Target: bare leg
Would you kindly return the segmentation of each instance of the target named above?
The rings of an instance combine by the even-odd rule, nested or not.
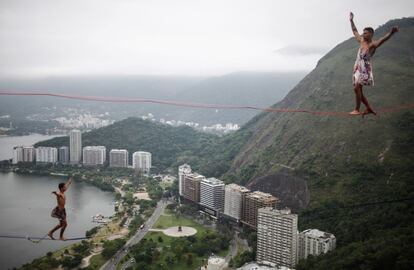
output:
[[[359,115],[360,113],[360,107],[362,99],[362,87],[361,85],[357,83],[354,88],[356,100],[356,103],[354,111],[350,112],[351,115]]]
[[[65,220],[61,222],[62,226],[61,227],[60,236],[60,240],[65,240],[67,239],[63,237],[64,232],[67,226],[67,224],[66,220]]]
[[[54,236],[53,238],[53,233],[57,230],[62,227],[62,223],[61,223],[56,226],[50,231],[49,231],[48,235],[51,239],[55,240]]]
[[[366,110],[365,110],[364,114],[371,114],[371,113],[375,115],[376,115],[376,114],[375,110],[374,112],[370,105],[368,101],[364,95],[362,91],[362,87],[361,89],[362,99],[363,104],[366,106]]]

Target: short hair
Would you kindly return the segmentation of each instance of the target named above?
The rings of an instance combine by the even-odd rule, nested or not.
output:
[[[59,186],[59,190],[63,190],[62,189],[65,185],[65,183],[59,183],[58,188]]]
[[[362,30],[366,31],[365,30],[371,33],[372,34],[374,34],[374,29],[371,27],[367,27]]]

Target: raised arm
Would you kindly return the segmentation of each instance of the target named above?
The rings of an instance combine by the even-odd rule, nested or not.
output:
[[[381,38],[373,42],[374,47],[377,48],[379,47],[393,35],[400,30],[398,26],[394,26],[388,33]]]
[[[72,176],[69,176],[69,178],[65,185],[66,187],[66,189],[68,189],[72,182]]]
[[[353,19],[354,15],[351,11],[349,17],[349,18],[351,25],[352,31],[355,37],[358,42],[361,42],[362,38],[358,32],[358,31],[355,25]]]

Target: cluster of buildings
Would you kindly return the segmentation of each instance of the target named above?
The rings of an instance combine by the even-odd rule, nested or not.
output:
[[[105,119],[101,119],[104,117],[108,117],[109,115],[108,113],[101,115],[92,115],[89,113],[82,114],[78,115],[78,113],[75,108],[71,110],[75,110],[73,113],[70,109],[67,113],[68,114],[76,114],[72,117],[59,117],[52,120],[54,120],[60,123],[61,126],[65,128],[75,128],[94,129],[104,127],[114,123],[114,120]]]
[[[288,208],[280,209],[280,200],[271,194],[259,191],[251,191],[245,187],[233,183],[225,185],[224,181],[214,178],[207,178],[191,170],[190,165],[184,164],[178,168],[179,194],[182,201],[196,204],[200,210],[208,214],[215,219],[223,218],[236,222],[241,225],[257,230],[257,262],[265,264],[293,268],[300,259],[305,259],[310,255],[316,256],[335,249],[336,239],[334,235],[314,229],[306,230],[302,232],[298,232],[298,215],[291,212]]]
[[[32,146],[15,146],[13,149],[13,156],[12,163],[16,164],[20,162],[35,162],[41,164],[54,164],[58,163],[66,165],[70,164],[74,165],[81,164],[85,166],[103,166],[107,164],[107,156],[109,157],[109,167],[120,168],[125,168],[129,167],[129,152],[125,149],[111,149],[107,155],[106,146],[88,146],[82,147],[82,135],[80,130],[72,130],[69,134],[69,146],[63,146],[58,148],[54,147],[39,147],[35,148]],[[132,154],[132,168],[149,175],[152,164],[152,157],[150,152],[137,151]]]

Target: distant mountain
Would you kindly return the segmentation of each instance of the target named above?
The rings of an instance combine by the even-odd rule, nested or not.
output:
[[[42,79],[12,80],[0,80],[0,90],[35,91],[45,91],[80,95],[99,96],[107,96],[156,99],[208,103],[231,104],[249,104],[261,106],[269,106],[280,99],[303,77],[305,73],[288,73],[284,74],[272,73],[249,73],[236,73],[213,78],[191,77],[157,76],[123,76],[119,77],[103,76],[81,76],[53,77]],[[25,119],[27,116],[37,114],[65,116],[60,109],[67,108],[75,108],[96,113],[109,113],[112,119],[118,120],[133,116],[139,116],[151,113],[158,119],[163,118],[169,120],[198,122],[203,125],[231,122],[241,124],[245,123],[259,112],[242,110],[235,111],[195,110],[188,108],[139,103],[106,103],[72,100],[49,97],[24,97],[2,96],[0,100],[0,115],[11,115],[13,121]],[[50,108],[58,108],[50,114]]]
[[[239,72],[206,79],[196,84],[188,89],[177,94],[177,99],[190,102],[237,105],[247,105],[261,107],[267,107],[282,99],[306,74],[302,72],[269,73],[249,72]],[[245,123],[258,113],[257,111],[239,110],[216,110],[210,111],[195,109],[185,109],[175,114],[175,117],[184,121],[191,121],[191,119],[200,119],[199,121],[211,124],[217,123],[217,118],[222,122],[231,122],[241,124]]]

